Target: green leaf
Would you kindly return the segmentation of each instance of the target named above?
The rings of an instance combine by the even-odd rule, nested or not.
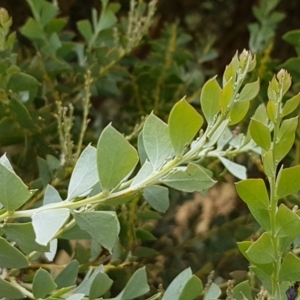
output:
[[[18,269],[27,267],[30,265],[29,264],[26,258],[20,251],[15,248],[3,238],[1,236],[0,238],[0,250],[1,248],[0,255],[0,267],[3,268],[18,268]]]
[[[80,265],[81,264],[85,264],[89,263],[91,256],[91,254],[88,248],[78,241],[76,241],[75,252],[75,254],[74,259],[78,261]]]
[[[201,294],[203,290],[203,286],[201,281],[197,276],[193,275],[187,282],[184,287],[180,295],[179,300],[191,300],[195,299]]]
[[[138,157],[137,152],[133,146],[125,139],[126,138],[109,124],[102,132],[99,139],[97,149],[97,164],[99,177],[102,190],[110,190],[116,187],[124,178],[130,174],[135,167],[138,161]]]
[[[16,93],[23,91],[26,91],[31,90],[37,88],[41,85],[34,77],[25,73],[19,72],[20,73],[15,73],[11,75],[10,79],[7,86],[7,89],[9,89]]]
[[[267,231],[268,231],[271,229],[271,225],[269,213],[268,208],[258,208],[254,206],[248,206],[249,210],[250,210],[251,214],[259,224],[261,227]]]
[[[221,94],[220,103],[220,108],[223,115],[227,110],[229,107],[229,105],[233,99],[232,100],[234,92],[233,85],[232,81],[229,81],[223,89]]]
[[[146,201],[156,210],[160,212],[165,212],[169,207],[169,192],[167,188],[160,186],[156,185],[155,185],[147,187],[144,191],[144,194],[143,194]]]
[[[266,125],[268,122],[268,117],[266,112],[266,108],[265,105],[262,104],[258,106],[252,118]]]
[[[59,10],[58,6],[53,4],[46,1],[42,1],[42,5],[41,6],[42,8],[40,12],[41,20],[42,25],[44,26],[48,24],[52,19],[54,19],[57,14]]]
[[[187,148],[201,127],[203,123],[203,119],[197,112],[194,108],[183,99],[176,103],[170,113],[168,122],[169,128],[169,134],[172,145],[175,152],[176,156],[181,156],[185,148]]]
[[[150,290],[149,286],[147,282],[147,277],[145,267],[138,269],[132,276],[121,293],[117,296],[117,299],[126,300],[131,300],[145,294]]]
[[[97,151],[93,146],[88,145],[83,151],[78,160],[73,171],[70,181],[68,189],[68,196],[67,201],[81,196],[86,196],[91,190],[94,185],[99,181],[96,162],[97,160]]]
[[[218,157],[227,170],[236,177],[242,180],[246,179],[247,178],[246,171],[247,171],[245,167],[230,160],[220,156]]]
[[[69,287],[75,285],[78,275],[79,265],[78,261],[74,260],[73,260],[62,270],[54,280],[57,286],[57,289],[60,289],[65,287]]]
[[[98,273],[104,273],[104,269],[102,264],[95,269],[90,268],[86,274],[83,280],[80,284],[75,290],[76,293],[86,295],[88,296],[90,291],[91,286]]]
[[[88,232],[91,236],[95,240],[104,247],[111,252],[114,245],[118,236],[120,229],[119,222],[116,213],[111,211],[97,211],[93,212],[82,212],[73,214],[77,224],[82,229]]]
[[[8,282],[0,278],[0,285],[1,297],[4,297],[8,299],[18,299],[22,298],[22,300],[25,296],[19,289]]]
[[[276,183],[276,194],[278,199],[282,198],[289,195],[296,193],[300,188],[300,179],[299,181],[300,175],[300,166],[297,166],[289,168],[283,169],[279,172]]]
[[[221,294],[221,290],[217,284],[213,283],[211,283],[208,289],[207,289],[203,300],[213,300],[218,299]]]
[[[153,167],[152,165],[147,159],[140,169],[137,174],[134,178],[130,186],[131,187],[134,189],[136,187],[140,186],[144,180],[148,178],[153,172]]]
[[[43,205],[45,205],[53,203],[57,203],[62,202],[62,200],[58,191],[52,186],[48,184],[46,188],[43,201]]]
[[[279,273],[279,280],[284,281],[298,281],[300,277],[300,260],[297,256],[290,252],[286,255],[286,256],[282,263]]]
[[[295,110],[299,105],[300,98],[300,94],[298,94],[296,95],[285,102],[282,112],[282,117],[286,116],[295,111]]]
[[[36,131],[37,127],[32,118],[27,108],[20,100],[15,97],[11,97],[10,101],[9,102],[9,107],[13,113],[17,122],[21,126],[23,130],[27,130],[32,131],[33,134]]]
[[[79,300],[83,299],[85,295],[81,293],[78,293],[74,294],[68,297],[66,300]]]
[[[70,213],[69,209],[65,208],[61,208],[59,209],[50,209],[38,211],[33,213],[32,220],[33,227],[36,235],[36,242],[42,245],[47,245],[55,236],[61,228],[65,223],[69,217]]]
[[[273,151],[268,151],[262,156],[264,169],[265,174],[269,177],[271,177],[275,175],[275,169],[273,159]]]
[[[263,270],[256,266],[250,266],[250,268],[261,282],[262,284],[267,290],[270,294],[272,291],[272,283],[271,276],[264,272]]]
[[[92,239],[91,242],[90,249],[91,257],[89,259],[90,262],[93,262],[99,258],[101,253],[103,249],[100,244],[96,242],[96,241]]]
[[[143,136],[143,131],[141,131],[138,136],[138,150],[140,161],[141,164],[143,165],[147,159],[147,155],[145,150]]]
[[[275,233],[277,237],[287,237],[298,233],[300,228],[300,218],[283,204],[281,204],[278,209],[277,213],[276,214],[275,229]]]
[[[108,9],[106,9],[101,15],[100,21],[97,26],[97,31],[98,33],[105,29],[107,29],[113,26],[117,21],[117,19],[115,15],[112,10]],[[102,1],[103,3],[103,0]]]
[[[259,79],[257,81],[250,83],[246,84],[243,88],[239,95],[238,100],[240,102],[244,102],[249,101],[255,98],[258,94],[260,88],[260,84]]]
[[[3,154],[0,158],[0,164],[1,164],[9,170],[14,173],[15,173],[11,164],[10,163],[10,162],[7,157],[6,154]]]
[[[201,94],[200,101],[203,114],[206,120],[209,125],[213,123],[215,117],[216,117],[220,110],[220,106],[219,106],[222,90],[218,83],[216,79],[216,77],[214,77],[206,82],[202,89]]]
[[[155,170],[157,170],[161,167],[168,157],[170,157],[172,150],[172,145],[168,133],[168,125],[163,122],[152,113],[147,119],[144,125],[143,132],[143,140],[146,153]]]
[[[276,109],[277,109],[275,104],[276,103],[271,100],[269,100],[267,104],[267,106],[266,110],[268,118],[274,123],[276,122],[276,113],[277,115]]]
[[[149,231],[144,229],[138,228],[135,230],[135,234],[137,238],[143,241],[155,241],[157,238]]]
[[[101,296],[108,291],[113,283],[113,280],[110,279],[107,274],[100,272],[95,276],[95,277],[91,285],[89,295],[89,299],[93,299],[97,298]]]
[[[299,46],[300,42],[300,29],[294,29],[296,30],[292,30],[285,33],[282,38],[287,42],[292,45],[295,46]]]
[[[257,145],[267,151],[270,150],[271,144],[271,136],[269,128],[266,125],[259,121],[252,118],[249,127],[250,133],[252,138]]]
[[[215,181],[209,176],[207,174],[201,167],[193,163],[189,163],[187,167],[178,167],[176,171],[173,172],[165,178],[162,179],[162,182],[170,187],[186,192],[193,192],[197,191],[202,192],[207,190],[215,184]]]
[[[40,268],[35,274],[33,281],[32,291],[35,298],[44,298],[46,295],[51,293],[56,287],[56,285],[51,276],[48,272],[43,269]]]
[[[0,165],[0,196],[1,194],[0,200],[3,206],[9,211],[13,211],[19,208],[28,201],[32,194],[27,187],[19,177],[13,172],[1,164]]]
[[[283,159],[287,154],[290,150],[294,143],[295,139],[295,131],[298,125],[298,117],[293,118],[289,119],[283,121],[279,130],[278,134],[278,138],[276,142],[276,146],[275,159],[279,161]]]
[[[77,28],[82,36],[83,36],[87,44],[88,43],[89,43],[93,35],[92,27],[90,22],[87,20],[81,20],[76,23],[77,27]]]
[[[251,261],[255,264],[264,264],[273,263],[275,259],[274,249],[270,235],[266,232],[264,232],[259,238],[259,239],[252,243],[252,244],[246,252],[247,255]]]
[[[187,268],[179,274],[177,276],[171,283],[168,287],[163,296],[162,300],[179,300],[182,293],[185,287],[185,286],[192,277],[193,276],[192,272],[190,268]]]
[[[248,281],[244,281],[236,285],[233,289],[233,296],[235,300],[245,300],[245,297],[250,300],[251,298],[252,300],[252,293],[251,288]]]
[[[238,63],[237,52],[234,57],[232,59],[230,63],[225,69],[222,80],[222,86],[224,87],[230,80],[233,82],[237,81],[236,80],[236,74],[239,67],[239,61]]]
[[[241,181],[236,184],[236,186],[238,194],[245,203],[249,206],[257,208],[267,209],[269,205],[269,198],[267,190],[264,182],[263,179],[246,179],[248,180]]]
[[[93,238],[86,232],[87,231],[81,229],[76,223],[75,225],[66,231],[63,232],[59,237],[63,239],[73,240],[74,239],[86,239],[88,240]]]
[[[42,246],[35,242],[35,233],[33,228],[32,223],[7,223],[3,228],[4,231],[6,235],[10,240],[15,242],[18,246],[25,254],[29,254],[33,251],[41,252],[45,252],[49,250],[49,247]]]
[[[223,135],[225,131],[228,126],[229,120],[227,119],[223,121],[222,122],[218,127],[211,137],[210,136],[206,136],[207,141],[205,145],[207,148],[212,146],[220,139],[221,135]]]
[[[32,18],[29,18],[25,25],[21,28],[20,32],[29,39],[34,41],[42,39],[44,36],[44,32],[42,27],[37,21]]]
[[[230,126],[238,123],[244,118],[248,111],[250,106],[250,102],[249,101],[247,102],[234,102],[234,103],[229,113],[230,122],[229,123]]]
[[[58,242],[57,239],[52,239],[49,243],[49,251],[45,252],[44,254],[48,261],[52,262],[53,261],[55,256],[57,252],[57,246]]]
[[[75,286],[69,286],[71,287],[62,288],[55,291],[51,294],[51,298],[50,298],[51,300],[63,298],[61,296],[65,295],[72,291],[72,289],[73,291]]]

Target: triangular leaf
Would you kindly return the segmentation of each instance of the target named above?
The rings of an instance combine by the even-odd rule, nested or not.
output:
[[[271,238],[269,234],[270,233],[264,232],[259,238],[259,239],[252,243],[248,250],[246,252],[247,255],[252,262],[256,264],[264,264],[273,263],[275,259],[274,249],[273,246]]]
[[[169,137],[168,130],[168,125],[158,118],[152,113],[147,119],[144,125],[143,132],[143,140],[146,153],[155,170],[159,169],[166,160],[170,155],[172,151],[172,145]]]
[[[13,211],[21,207],[25,203],[28,201],[32,194],[27,187],[19,177],[13,172],[7,168],[2,164],[0,164],[0,201],[5,208],[9,211]]]
[[[119,233],[120,228],[118,219],[115,212],[109,211],[96,211],[94,212],[87,212],[75,213],[73,214],[77,224],[82,229],[88,232],[91,236],[95,240],[104,247],[111,252],[116,240]]]
[[[53,261],[55,256],[57,252],[57,247],[58,243],[57,239],[54,239],[49,242],[49,251],[45,252],[44,254],[48,261],[52,262]]]
[[[236,124],[243,120],[248,111],[250,106],[250,102],[248,101],[246,102],[234,102],[230,111],[229,114],[230,121],[228,125],[231,126]]]
[[[58,203],[62,201],[62,200],[58,191],[52,186],[48,184],[46,188],[43,201],[43,205],[45,205],[53,203]]]
[[[219,157],[219,158],[222,163],[228,170],[228,171],[236,177],[243,180],[247,178],[246,171],[247,171],[245,167],[242,165],[238,164],[223,157]]]
[[[300,94],[298,94],[296,95],[285,102],[282,112],[282,115],[283,117],[290,114],[291,113],[299,106],[300,96]]]
[[[140,169],[137,174],[134,178],[130,186],[131,187],[133,188],[138,186],[142,184],[143,180],[144,180],[152,174],[154,170],[152,165],[147,159]]]
[[[144,194],[143,194],[146,201],[156,210],[160,212],[165,212],[169,207],[169,192],[167,188],[161,186],[155,185],[151,186],[150,186],[144,190]]]
[[[147,277],[145,267],[138,269],[132,276],[122,292],[117,296],[117,299],[127,300],[131,300],[145,294],[150,290],[149,286],[147,282]]]
[[[66,300],[79,300],[83,299],[85,295],[81,293],[78,293],[74,294],[68,297]]]
[[[51,276],[48,272],[43,269],[40,268],[35,274],[33,281],[33,283],[32,290],[35,297],[36,298],[44,298],[46,295],[51,293],[56,287],[56,285]]]
[[[282,169],[279,173],[276,184],[276,194],[278,198],[282,198],[289,195],[296,193],[300,188],[300,179],[299,181],[300,175],[300,166],[296,166],[290,168]]]
[[[1,297],[4,297],[8,299],[18,299],[23,298],[25,297],[21,291],[13,285],[8,282],[4,280],[0,277],[0,289]]]
[[[246,84],[241,91],[239,96],[238,99],[239,102],[244,102],[249,101],[253,99],[257,96],[258,93],[260,88],[260,84],[259,79],[257,81],[250,83]]]
[[[32,223],[7,223],[3,228],[4,231],[6,235],[10,240],[15,242],[18,246],[25,254],[29,254],[33,251],[41,252],[45,252],[48,251],[49,247],[43,246],[37,243],[36,244],[35,238],[36,238]]]
[[[58,289],[65,287],[73,286],[75,283],[78,276],[79,265],[78,261],[74,260],[70,262],[55,279],[55,283],[56,283]]]
[[[96,165],[97,157],[97,149],[89,145],[83,150],[76,164],[71,177],[69,186],[68,191],[68,200],[84,195],[91,190],[94,185],[99,181],[97,170],[97,163]]]
[[[270,130],[266,125],[259,121],[252,118],[252,119],[249,126],[250,133],[252,138],[258,146],[262,148],[267,151],[270,150],[271,142],[271,137]]]
[[[251,266],[250,268],[261,282],[263,285],[267,290],[270,294],[272,291],[272,283],[271,276],[264,272],[263,270],[256,266]]]
[[[209,286],[209,288],[207,289],[203,300],[213,300],[218,299],[221,294],[221,290],[217,284],[213,283],[212,282]]]
[[[300,218],[283,204],[281,204],[278,209],[276,215],[275,228],[275,232],[276,236],[281,237],[287,237],[298,233],[300,228]]]
[[[238,194],[246,204],[252,207],[259,208],[268,208],[269,202],[269,198],[267,190],[264,181],[261,179],[246,179],[248,180],[241,181],[236,184],[236,186]]]
[[[196,110],[189,104],[185,100],[181,100],[175,104],[171,112],[170,112],[168,124],[169,130],[169,134],[172,145],[175,152],[176,156],[182,155],[185,148],[187,148],[203,124],[203,120],[200,114],[198,114]]]
[[[15,173],[11,164],[10,163],[10,162],[7,157],[6,154],[3,154],[0,158],[0,164],[1,164],[9,170],[14,173]]]
[[[90,291],[91,286],[98,273],[103,273],[104,271],[103,265],[99,265],[96,269],[92,270],[91,267],[86,274],[83,280],[77,288],[75,289],[76,293],[86,295],[88,296]]]
[[[282,263],[279,273],[279,280],[286,281],[298,281],[300,277],[300,261],[299,257],[298,257],[292,253],[288,253]]]
[[[182,293],[185,287],[185,286],[192,277],[192,272],[190,268],[187,268],[178,275],[177,276],[171,283],[168,287],[163,296],[162,300],[179,300]]]
[[[97,298],[101,296],[108,291],[113,283],[113,280],[110,279],[106,273],[99,272],[95,277],[91,285],[89,295],[89,299],[93,299]]]
[[[252,299],[252,291],[248,281],[244,281],[236,285],[233,289],[233,296],[235,300],[239,300]]]
[[[26,258],[20,251],[15,248],[3,238],[1,236],[0,239],[0,250],[1,248],[0,255],[0,267],[3,268],[18,268],[18,269],[27,267],[29,264]]]
[[[42,245],[47,245],[51,241],[67,220],[70,214],[69,209],[65,208],[59,209],[50,209],[38,211],[33,214],[32,218],[32,222],[33,226],[36,236],[36,242]]]
[[[183,191],[188,192],[192,192],[197,191],[202,192],[207,190],[215,184],[215,181],[209,176],[207,174],[201,167],[191,162],[186,168],[182,169],[178,168],[177,171],[173,172],[167,177],[162,179],[163,183],[173,188]]]
[[[295,139],[295,132],[298,125],[298,117],[294,117],[296,118],[291,118],[283,121],[280,127],[278,134],[278,138],[276,142],[276,146],[275,159],[279,161],[283,159],[288,153],[292,147],[294,143]]]
[[[187,282],[184,287],[180,295],[179,300],[191,300],[195,299],[201,294],[203,290],[203,286],[201,281],[197,276],[193,275]]]
[[[110,190],[117,186],[124,178],[130,174],[136,165],[138,161],[138,157],[137,152],[133,146],[125,139],[126,138],[109,124],[102,132],[99,139],[97,149],[97,163],[100,182],[102,190]]]
[[[206,120],[209,125],[213,122],[220,110],[220,103],[219,105],[222,90],[217,81],[215,77],[206,82],[202,89],[200,100],[201,104],[202,111]]]

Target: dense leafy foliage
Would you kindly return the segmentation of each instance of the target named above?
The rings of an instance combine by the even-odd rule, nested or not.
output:
[[[101,13],[94,9],[90,20],[81,20],[76,24],[82,40],[76,41],[74,32],[64,31],[68,19],[58,17],[59,9],[55,4],[42,0],[27,0],[33,14],[19,32],[31,42],[27,57],[21,58],[16,42],[16,33],[10,33],[12,20],[5,9],[0,9],[0,146],[23,145],[24,156],[3,153],[0,158],[0,298],[11,299],[117,299],[121,300],[140,299],[182,300],[203,299],[207,300],[222,299],[222,290],[210,274],[206,286],[189,267],[180,272],[165,289],[149,285],[149,279],[156,270],[145,260],[158,256],[157,251],[147,246],[147,242],[155,240],[149,225],[170,208],[170,195],[176,190],[186,193],[196,192],[205,195],[216,183],[214,171],[206,161],[217,161],[240,181],[235,185],[239,196],[246,204],[257,225],[257,233],[238,242],[238,248],[250,264],[250,279],[228,283],[227,299],[282,299],[294,297],[294,283],[300,280],[300,260],[291,245],[297,250],[297,241],[300,231],[300,213],[297,206],[292,207],[286,200],[300,189],[300,167],[296,164],[287,168],[283,163],[295,143],[298,120],[296,113],[300,100],[300,96],[289,94],[292,83],[290,74],[282,69],[274,75],[265,90],[266,76],[261,71],[277,25],[285,16],[274,11],[278,1],[263,1],[253,10],[258,22],[250,26],[250,50],[236,53],[220,78],[214,77],[205,82],[196,83],[195,77],[203,77],[191,63],[194,58],[184,49],[190,39],[174,24],[156,41],[150,41],[151,53],[141,61],[132,53],[140,45],[153,22],[157,1],[153,0],[148,4],[132,1],[128,17],[118,22],[119,4],[101,0]],[[122,116],[124,130],[132,129],[132,134],[125,136],[95,110],[91,110],[91,97],[120,97],[120,91],[133,96],[127,110],[127,115],[134,108],[134,114]],[[253,153],[266,177],[247,179],[247,168],[236,158],[243,153]],[[291,31],[283,37],[299,51],[299,31]],[[297,79],[297,57],[284,64]],[[60,267],[55,260],[62,248],[68,257]],[[193,90],[192,97],[179,98],[184,85]],[[259,97],[269,99],[254,109],[250,101]],[[245,129],[245,134],[239,132],[238,123]],[[33,172],[21,178],[18,173]],[[34,163],[23,163],[31,157]],[[141,119],[152,108],[153,112]]]

